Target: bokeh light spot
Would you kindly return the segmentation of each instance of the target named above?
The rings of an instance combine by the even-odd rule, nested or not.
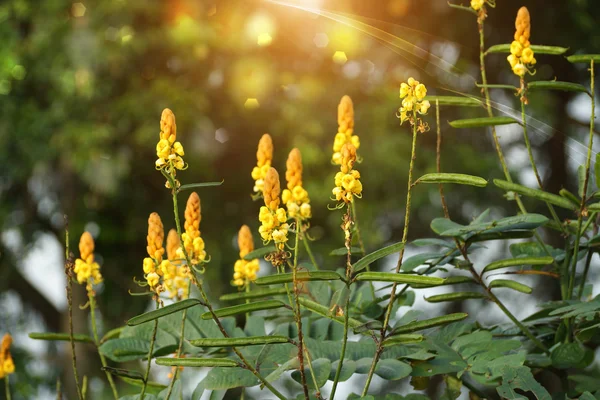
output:
[[[345,64],[348,60],[348,58],[345,52],[341,51],[336,51],[333,56],[333,61],[338,64],[342,65]]]
[[[224,143],[228,141],[229,139],[229,134],[225,128],[220,128],[215,131],[215,140],[221,143]]]
[[[247,98],[247,100],[245,102],[244,107],[247,109],[252,110],[256,109],[260,107],[260,105],[257,99],[255,98]]]
[[[319,48],[326,48],[329,43],[329,37],[324,33],[316,33],[314,37],[313,41],[315,45]]]
[[[261,33],[260,35],[259,33],[257,40],[257,44],[262,47],[264,47],[269,46],[272,42],[272,36],[268,33]]]
[[[18,80],[22,80],[25,78],[26,72],[25,68],[21,65],[15,65],[12,69],[11,73],[14,79]]]
[[[72,9],[71,11],[73,16],[77,18],[85,16],[86,8],[84,4],[80,2],[77,2],[72,4]]]

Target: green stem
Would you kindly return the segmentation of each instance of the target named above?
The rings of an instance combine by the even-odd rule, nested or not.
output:
[[[416,157],[417,127],[417,120],[416,111],[413,111],[413,133],[408,177],[405,216],[402,241],[403,245],[407,243],[410,220],[412,193],[411,191],[412,187],[413,174]],[[385,314],[383,326],[381,330],[381,337],[376,350],[367,378],[365,385],[363,389],[362,396],[366,396],[377,364],[383,351],[383,343],[393,307],[395,302],[397,282],[393,282],[390,298]],[[405,247],[403,246],[399,253],[399,258],[395,269],[395,273],[399,272],[402,265]]]
[[[140,394],[140,400],[144,400],[145,394],[147,388],[147,384],[151,367],[152,358],[158,327],[158,318],[154,322],[153,332],[151,338],[147,361],[147,366],[145,371],[143,383],[142,390]],[[156,309],[159,309],[160,303],[157,294],[156,303]]]
[[[305,350],[305,354],[309,368],[314,387],[316,388],[316,393],[315,395],[317,399],[322,399],[319,389],[317,381],[316,376],[312,367],[312,360],[309,352],[306,348]]]
[[[203,302],[220,331],[224,337],[229,337],[227,332],[215,312],[201,283],[197,278],[194,270],[192,267],[191,260],[184,246],[182,246],[183,253],[190,271],[191,278],[194,284],[199,290]],[[255,377],[277,397],[282,400],[287,400],[284,396],[260,375],[260,374],[235,346],[231,348],[244,365],[245,368],[252,372]],[[181,224],[178,210],[177,195],[177,190],[173,189],[172,194],[174,217],[179,238],[183,244]],[[173,179],[170,175],[165,174],[171,185],[174,188],[176,187]]]
[[[343,309],[344,315],[344,324],[343,339],[340,357],[334,378],[330,399],[334,400],[334,399],[342,368],[346,350],[348,338],[349,318],[350,311],[349,307],[350,295],[348,295]],[[352,213],[352,207],[347,207],[346,217],[343,220],[343,227],[345,235],[345,245],[347,249],[346,276],[346,285],[349,293],[350,291],[352,266],[351,261],[352,227],[353,216]]]
[[[590,82],[591,103],[592,109],[590,119],[590,128],[588,148],[586,163],[586,172],[584,182],[583,193],[578,218],[577,231],[574,248],[573,264],[570,277],[568,294],[570,300],[573,296],[574,282],[575,282],[579,248],[582,234],[581,230],[582,226],[582,221],[586,203],[590,172],[594,130],[595,114],[595,84],[594,63],[593,59],[590,63],[590,72],[591,84]],[[586,283],[583,281],[582,285]]]
[[[588,251],[587,258],[586,256],[586,261],[583,275],[582,280],[579,287],[577,298],[580,299],[582,295],[589,270],[593,253],[592,251]]]
[[[7,400],[11,400],[11,396],[9,384],[9,376],[8,373],[5,377],[5,392],[6,398]]]
[[[184,340],[185,328],[185,323],[187,315],[187,309],[185,309],[182,314],[181,328],[180,333],[180,341],[176,355],[176,359],[181,357]],[[175,372],[171,380],[165,400],[169,400],[175,382],[178,377],[180,368],[176,367]],[[188,294],[189,292],[189,286],[188,288]]]
[[[525,84],[523,79],[521,79],[521,97],[520,101],[521,105],[521,115],[524,138],[530,162],[537,181],[540,188],[543,188],[543,184],[536,165],[531,145],[529,139],[527,127],[527,123],[525,111],[525,98],[526,94],[525,89]]]
[[[306,375],[304,369],[304,342],[302,328],[301,312],[299,300],[299,292],[297,280],[297,271],[299,247],[300,229],[300,220],[296,217],[296,232],[295,236],[294,259],[292,267],[293,285],[293,289],[295,301],[294,314],[298,331],[298,356],[301,379],[304,395],[307,400],[309,399],[308,386],[306,380]],[[312,367],[309,362],[309,366],[312,372]]]
[[[320,269],[313,254],[308,242],[310,241],[303,231],[302,236],[302,241],[309,257],[316,270]]]
[[[366,252],[363,241],[362,241],[357,217],[355,201],[351,202],[353,221],[355,226],[355,230],[358,243],[363,257],[366,255]],[[373,300],[376,298],[375,289],[373,282],[369,281],[369,285],[371,292]],[[370,265],[367,265],[366,270],[370,272]]]
[[[66,290],[67,294],[69,329],[69,339],[71,347],[72,357],[72,364],[77,393],[80,400],[84,400],[79,381],[76,358],[75,343],[73,336],[73,324],[72,301],[72,283],[73,279],[72,274],[73,268],[73,264],[70,252],[69,243],[69,233],[67,216],[65,214],[65,271],[67,282]]]
[[[439,100],[436,100],[436,156],[436,172],[441,173],[441,148],[442,140],[440,120],[440,115]],[[446,201],[444,193],[443,184],[439,183],[439,192],[443,210],[446,219],[450,219],[449,210]]]
[[[92,292],[88,291],[88,295],[90,308],[91,318],[91,322],[93,334],[95,344],[97,348],[100,346],[97,330],[96,324],[95,309],[96,308],[95,297]],[[112,376],[108,371],[105,371],[106,376],[113,393],[115,400],[118,400],[119,396]],[[98,352],[101,361],[102,367],[107,367],[107,363],[104,355],[100,352]]]

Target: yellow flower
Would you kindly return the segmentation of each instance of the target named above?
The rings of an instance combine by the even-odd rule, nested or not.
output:
[[[11,335],[7,333],[3,336],[2,341],[0,347],[0,379],[10,374],[14,373],[15,367],[12,357],[10,353],[10,347],[12,343],[12,339]]]
[[[476,11],[478,11],[482,8],[485,3],[485,0],[471,0],[470,4],[472,9]]]
[[[192,264],[195,265],[204,262],[206,259],[206,255],[204,241],[200,236],[201,208],[200,198],[196,192],[192,192],[187,201],[185,212],[185,220],[184,225],[185,231],[182,235],[183,241],[183,247],[187,253]],[[184,258],[183,249],[176,251],[177,257],[180,258]]]
[[[251,175],[255,182],[254,189],[253,187],[254,192],[261,193],[263,192],[264,179],[271,165],[273,157],[273,144],[271,136],[268,134],[264,134],[260,139],[256,155],[257,157],[257,166],[253,168]]]
[[[349,96],[343,96],[338,106],[338,132],[334,138],[333,149],[332,163],[339,165],[341,161],[341,149],[345,143],[352,143],[358,149],[360,145],[360,140],[358,136],[353,134],[354,126],[354,112],[352,100]]]
[[[287,239],[287,229],[282,228],[287,220],[287,214],[283,208],[279,208],[280,202],[280,192],[281,194],[279,175],[275,169],[271,167],[265,176],[263,196],[265,205],[261,207],[259,214],[259,220],[261,224],[259,231],[264,242],[268,242],[273,239],[277,247],[282,250]]]
[[[171,110],[167,108],[161,113],[160,128],[160,139],[156,146],[157,159],[155,163],[156,168],[163,170],[173,178],[178,183],[175,178],[177,170],[183,170],[186,166],[182,158],[185,154],[182,144],[176,141],[176,127],[175,116]],[[167,181],[165,187],[170,188],[169,180]]]
[[[515,23],[515,29],[514,40],[511,44],[510,50],[511,54],[507,59],[514,74],[522,78],[524,77],[527,72],[531,72],[530,68],[537,63],[530,45],[530,34],[531,28],[530,15],[528,9],[525,7],[521,7],[518,12]]]
[[[400,87],[400,97],[402,100],[402,104],[399,110],[398,116],[401,120],[401,124],[408,120],[412,125],[420,122],[419,118],[417,121],[413,120],[412,116],[414,112],[425,115],[430,107],[429,101],[424,99],[427,94],[426,86],[413,78],[411,76],[407,81],[407,83],[402,83]]]
[[[288,216],[291,218],[297,218],[306,219],[309,214],[302,214],[300,211],[302,206],[309,203],[310,201],[308,193],[302,186],[302,172],[303,170],[301,154],[297,148],[294,148],[289,154],[286,164],[287,168],[286,173],[287,187],[282,194],[282,200],[286,205]]]
[[[279,197],[281,192],[280,185],[279,174],[274,168],[270,168],[267,173],[265,177],[263,194],[264,200],[266,206],[273,211],[276,211],[279,206],[280,202],[280,198]]]
[[[335,187],[332,191],[335,200],[339,202],[349,203],[352,202],[354,197],[362,197],[362,184],[360,181],[360,173],[356,170],[352,169],[356,160],[356,150],[352,144],[345,144],[341,152],[342,156],[342,160],[340,168],[341,171],[336,174],[334,179]],[[308,208],[303,211],[310,214],[310,208]]]
[[[94,250],[95,246],[93,238],[89,232],[84,232],[81,237],[79,244],[80,258],[75,261],[74,271],[76,275],[78,283],[82,284],[85,283],[88,291],[92,291],[92,285],[102,283],[102,277],[100,273],[100,267],[94,260]]]
[[[240,258],[234,265],[234,271],[232,284],[239,287],[245,287],[250,282],[255,280],[259,267],[259,262],[257,258],[249,261],[243,259],[243,257],[255,249],[251,232],[247,225],[243,225],[240,229],[238,235],[238,244],[240,252]]]
[[[164,235],[164,230],[162,222],[160,216],[155,212],[150,214],[148,221],[147,248],[147,250],[149,257],[156,259],[157,263],[160,263],[162,261],[162,257],[165,251],[163,247]]]
[[[176,254],[177,248],[181,247],[180,246],[180,239],[175,229],[171,229],[168,234],[166,247],[167,257],[168,260],[174,260],[177,258]]]
[[[159,282],[160,278],[158,274],[154,272],[153,272],[149,274],[148,274],[146,278],[149,286],[151,287],[149,288],[155,289]]]

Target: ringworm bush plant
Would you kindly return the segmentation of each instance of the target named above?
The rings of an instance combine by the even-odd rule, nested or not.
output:
[[[256,202],[256,221],[226,221],[240,227],[238,239],[239,260],[230,267],[232,291],[218,299],[209,298],[205,289],[211,282],[203,278],[204,269],[213,267],[201,228],[202,212],[200,192],[223,182],[185,183],[188,160],[177,132],[175,113],[166,108],[161,116],[155,168],[165,181],[165,194],[173,198],[173,215],[149,214],[146,253],[134,271],[140,290],[131,294],[152,297],[155,310],[131,318],[126,325],[100,334],[96,326],[94,286],[102,282],[101,268],[94,258],[94,240],[88,232],[82,233],[76,257],[66,248],[67,296],[71,307],[71,284],[83,284],[87,289],[92,332],[32,333],[32,339],[69,341],[72,346],[95,345],[114,399],[180,399],[183,387],[194,387],[192,399],[238,396],[266,399],[332,399],[342,397],[372,399],[427,399],[431,384],[444,388],[435,398],[454,399],[467,392],[471,399],[600,399],[600,381],[594,366],[594,353],[600,328],[600,300],[591,298],[592,288],[588,281],[592,258],[600,243],[597,215],[600,211],[600,159],[592,170],[592,150],[595,112],[594,93],[594,67],[600,55],[567,55],[568,49],[536,44],[527,8],[518,9],[513,40],[486,48],[483,24],[495,5],[492,0],[472,0],[469,6],[450,4],[475,16],[480,37],[481,95],[427,96],[427,82],[410,78],[399,87],[398,128],[413,135],[409,165],[398,165],[398,171],[408,171],[402,241],[371,250],[364,247],[357,216],[357,203],[369,201],[369,188],[362,183],[361,174],[370,174],[369,161],[360,156],[360,144],[370,139],[354,129],[354,103],[345,95],[338,106],[338,132],[333,138],[331,168],[335,175],[329,194],[307,193],[300,149],[289,149],[285,172],[274,169],[273,159],[285,157],[267,133],[259,140],[256,166],[248,166],[248,192]],[[528,93],[534,90],[574,91],[587,94],[591,103],[590,130],[585,164],[579,167],[579,193],[545,191],[528,138]],[[441,134],[467,128],[490,132],[505,176],[492,182],[477,176],[440,170]],[[493,195],[504,194],[513,213],[493,220],[487,210],[465,225],[453,221],[444,198],[459,195],[460,185],[472,185]],[[423,289],[446,286],[445,293],[424,296],[431,304],[466,301],[489,303],[505,316],[508,323],[490,326],[459,312],[424,319],[412,305]],[[330,211],[340,220],[339,247],[324,257],[315,257],[311,249],[311,197],[330,196]],[[495,128],[509,123],[520,128],[537,184],[533,187],[519,185],[511,176]],[[439,189],[444,217],[431,220],[431,238],[410,241],[411,195],[432,185]],[[521,282],[523,276],[537,275],[545,288],[553,280],[560,289],[553,300],[537,304],[538,311],[521,320],[496,294],[504,289],[522,297],[540,289]],[[550,63],[555,56],[588,66],[591,87],[569,82],[535,80],[536,57]],[[413,175],[421,135],[437,135],[437,172],[418,177]],[[489,83],[486,77],[486,60],[505,54],[515,79],[504,83]],[[520,120],[495,112],[489,90],[508,90],[520,105]],[[508,241],[505,252],[484,266],[474,262],[474,256],[490,241]],[[9,335],[3,339],[0,354],[0,375],[6,379],[6,395],[10,397],[9,375],[14,371]],[[478,107],[480,117],[440,123],[445,107]],[[87,398],[87,379],[77,374],[77,360],[73,358],[73,371],[79,399]],[[181,370],[201,367],[207,373],[197,382],[187,382]],[[435,250],[405,258],[406,246],[427,246]],[[544,241],[548,231],[558,232],[563,244],[551,246]],[[390,381],[404,382],[403,395],[391,393],[398,386]],[[169,379],[165,386],[151,380],[159,374]],[[545,210],[544,214],[528,212],[526,204]],[[394,265],[382,269],[382,258],[394,259]],[[260,259],[274,267],[260,272]],[[120,397],[119,392],[139,394]]]

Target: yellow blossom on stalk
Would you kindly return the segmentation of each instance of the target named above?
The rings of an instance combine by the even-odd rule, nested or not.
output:
[[[177,252],[181,245],[179,237],[175,229],[171,229],[167,237],[166,249],[167,251],[167,260],[163,260],[160,265],[160,269],[163,276],[163,285],[169,296],[171,298],[185,299],[189,297],[189,282],[190,278],[189,274],[189,270],[179,259]]]
[[[289,227],[287,223],[287,215],[285,210],[279,207],[280,203],[280,192],[281,194],[279,175],[275,169],[271,167],[268,171],[265,177],[263,195],[265,206],[260,207],[259,218],[260,223],[259,232],[265,244],[273,240],[279,250],[283,250],[285,242],[289,239],[287,236]]]
[[[177,258],[184,259],[185,257],[183,250],[184,248],[193,266],[204,262],[206,258],[205,244],[201,236],[199,227],[201,220],[201,207],[200,198],[196,192],[192,192],[187,201],[185,212],[185,221],[184,225],[185,231],[182,235],[183,243],[183,248],[181,247],[176,251]]]
[[[10,347],[12,343],[12,339],[11,335],[7,333],[3,336],[2,341],[0,347],[0,379],[10,374],[14,373],[15,367],[12,357],[10,353]]]
[[[160,285],[160,277],[162,273],[159,267],[162,261],[164,252],[165,250],[163,246],[164,238],[164,228],[160,216],[155,211],[149,215],[148,222],[147,245],[147,252],[149,257],[144,258],[143,263],[143,269],[146,280],[150,288],[158,294],[164,289]]]
[[[176,170],[182,170],[186,168],[185,162],[183,161],[184,151],[182,144],[176,141],[176,128],[175,115],[170,109],[166,108],[162,113],[160,123],[161,132],[159,141],[156,146],[157,159],[155,165],[158,170],[163,170],[175,180]],[[168,180],[165,186],[170,187]]]
[[[332,191],[334,197],[336,201],[345,203],[347,204],[353,202],[354,197],[362,198],[362,184],[360,181],[360,173],[356,170],[352,169],[356,161],[356,148],[351,144],[345,144],[341,150],[341,162],[340,171],[335,176],[335,187]]]
[[[485,2],[485,0],[471,0],[470,4],[472,9],[476,11],[478,11],[484,6]]]
[[[254,250],[253,238],[250,229],[247,225],[242,225],[238,234],[238,242],[240,259],[235,262],[234,271],[232,284],[239,287],[244,287],[256,279],[259,268],[259,259],[248,260],[244,260],[244,257],[249,253]]]
[[[525,7],[521,7],[518,12],[515,24],[516,32],[515,30],[514,39],[510,47],[510,54],[507,58],[508,61],[514,74],[522,78],[524,77],[527,72],[532,73],[531,68],[537,63],[529,40],[531,27],[529,10]]]
[[[287,188],[282,193],[282,200],[286,205],[287,211],[289,218],[294,218],[307,219],[311,217],[311,208],[308,193],[302,186],[302,170],[303,170],[301,154],[297,148],[294,148],[289,154],[286,164],[287,169],[286,172]]]
[[[100,266],[94,260],[94,250],[95,246],[93,238],[89,232],[84,232],[81,237],[79,242],[80,258],[76,259],[75,264],[74,271],[77,276],[77,281],[81,284],[85,283],[88,291],[92,291],[92,285],[101,283],[103,279],[100,273]]]
[[[421,131],[423,132],[427,130],[427,125],[417,118],[417,121],[414,121],[414,113],[425,115],[430,107],[430,102],[424,99],[427,93],[426,87],[418,81],[410,77],[406,83],[401,83],[400,90],[400,97],[402,100],[402,105],[399,110],[399,117],[401,121],[401,124],[408,120],[412,124],[418,124]]]
[[[341,161],[341,149],[344,144],[349,143],[353,144],[357,150],[360,146],[360,140],[358,136],[353,134],[354,126],[354,113],[353,102],[349,96],[345,95],[342,98],[338,106],[338,132],[335,137],[333,147],[333,151],[332,162],[337,165],[339,165]]]
[[[254,191],[259,194],[263,192],[264,182],[265,177],[271,165],[273,157],[273,144],[271,136],[268,134],[264,134],[259,141],[257,153],[257,165],[253,169],[251,174],[253,179],[255,180]]]

